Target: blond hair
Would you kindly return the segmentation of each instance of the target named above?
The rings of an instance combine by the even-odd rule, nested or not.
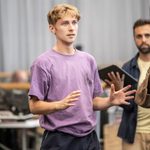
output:
[[[68,4],[59,4],[55,6],[54,7],[54,8],[48,12],[47,17],[49,25],[50,24],[54,25],[57,21],[65,16],[70,15],[73,17],[75,17],[79,22],[80,18],[80,14],[79,11],[75,6]]]

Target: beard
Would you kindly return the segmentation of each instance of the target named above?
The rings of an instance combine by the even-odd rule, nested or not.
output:
[[[139,46],[137,46],[138,50],[143,54],[149,54],[150,52],[150,45],[146,44],[142,44]]]

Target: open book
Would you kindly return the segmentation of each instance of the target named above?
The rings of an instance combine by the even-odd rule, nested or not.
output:
[[[138,82],[137,79],[136,79],[129,74],[124,70],[116,65],[111,65],[104,68],[100,69],[99,68],[99,73],[100,79],[104,81],[105,83],[105,79],[106,79],[110,80],[108,76],[108,73],[112,72],[117,73],[115,72],[119,72],[119,73],[121,77],[124,73],[125,77],[124,82],[124,86],[131,84],[134,84]]]

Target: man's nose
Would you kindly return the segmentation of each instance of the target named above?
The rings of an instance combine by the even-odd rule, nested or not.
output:
[[[71,22],[69,25],[69,29],[72,30],[74,29],[74,26]]]
[[[146,41],[146,37],[144,36],[142,36],[142,41],[145,42]]]

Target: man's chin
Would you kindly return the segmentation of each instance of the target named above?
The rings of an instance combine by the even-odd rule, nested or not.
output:
[[[142,54],[150,54],[150,48],[141,48],[143,49],[139,49]]]

